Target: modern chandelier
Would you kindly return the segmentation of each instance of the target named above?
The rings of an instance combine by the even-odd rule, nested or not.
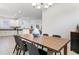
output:
[[[32,3],[32,6],[37,9],[46,9],[52,6],[52,3]]]

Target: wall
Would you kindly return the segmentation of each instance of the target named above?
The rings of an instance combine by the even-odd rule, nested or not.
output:
[[[62,36],[63,37],[68,38],[66,39],[70,39],[70,32],[75,30],[77,24],[79,24],[79,4],[75,4],[71,3],[73,4],[63,3],[60,3],[56,4],[52,4],[54,5],[46,10],[43,10],[42,17],[42,29],[43,33],[47,33],[51,35],[53,34],[57,34]]]
[[[0,28],[9,28],[10,26],[10,19],[6,19],[0,18]]]
[[[40,27],[42,24],[42,19],[37,19],[27,18],[23,18],[21,19],[20,20],[20,24],[22,28],[28,28],[32,25],[34,27],[35,27],[37,23]]]

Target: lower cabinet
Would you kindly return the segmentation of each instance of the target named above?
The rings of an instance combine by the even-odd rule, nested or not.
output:
[[[71,32],[70,36],[71,34],[71,50],[76,52],[79,53],[79,32]]]
[[[17,35],[17,31],[13,30],[15,31],[0,31],[0,36],[10,36]],[[23,33],[21,32],[23,31],[19,31],[19,34]]]
[[[0,31],[0,36],[5,36],[16,35],[16,31]]]

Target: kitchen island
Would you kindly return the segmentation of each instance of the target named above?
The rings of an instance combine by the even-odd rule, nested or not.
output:
[[[17,30],[12,28],[0,28],[0,36],[8,36],[17,35]],[[22,31],[22,29],[18,29],[19,35]]]

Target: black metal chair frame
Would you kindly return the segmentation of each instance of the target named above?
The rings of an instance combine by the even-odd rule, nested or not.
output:
[[[23,56],[27,50],[27,47],[26,42],[22,41],[20,37],[16,35],[14,35],[15,40],[16,44],[14,49],[13,52],[14,53],[16,49],[17,54],[16,52],[16,55],[20,54],[18,55],[20,55],[22,49],[23,51]],[[19,53],[19,51],[20,51],[20,52]]]
[[[27,47],[29,52],[29,55],[47,55],[47,52],[37,48],[34,44],[30,43],[27,43]]]

